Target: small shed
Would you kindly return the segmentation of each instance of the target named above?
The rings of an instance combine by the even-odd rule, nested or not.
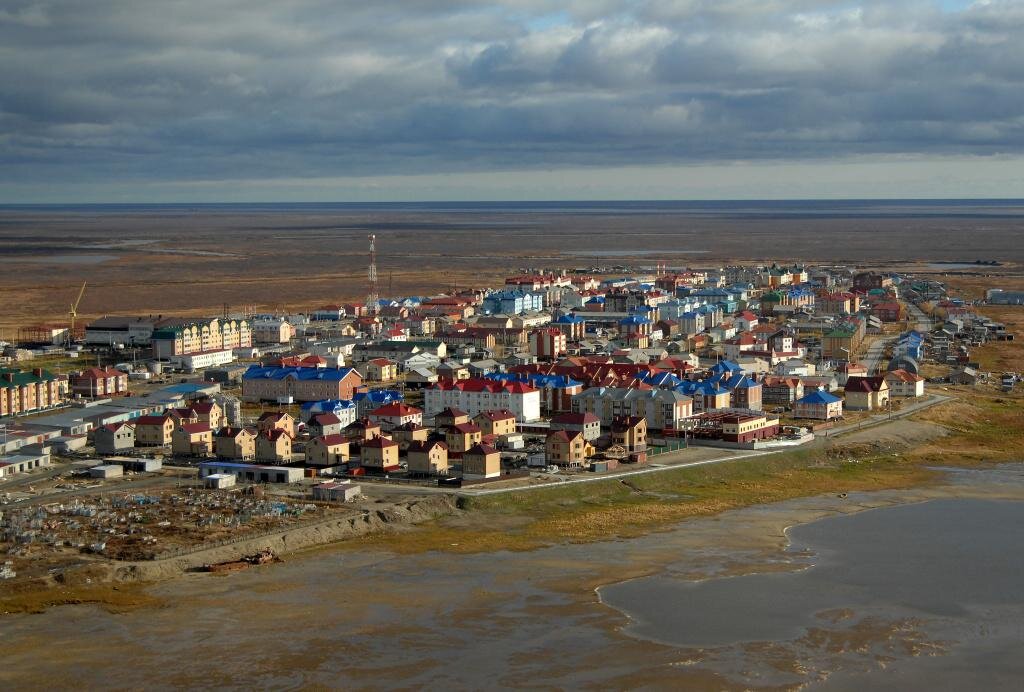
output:
[[[327,482],[319,484],[313,487],[312,491],[314,500],[335,502],[345,502],[352,501],[361,496],[361,487],[348,481],[341,481],[337,482]]]
[[[105,464],[90,468],[89,473],[92,478],[107,479],[115,478],[123,476],[124,469],[121,465],[115,464]]]
[[[118,462],[124,469],[139,473],[152,473],[162,470],[162,460],[150,458],[142,458],[140,459],[128,459]]]
[[[234,474],[221,473],[209,474],[204,479],[204,484],[206,488],[215,489],[226,489],[236,486],[236,478]]]

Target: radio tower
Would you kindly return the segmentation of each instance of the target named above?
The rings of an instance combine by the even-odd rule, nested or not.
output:
[[[366,301],[366,308],[368,312],[376,312],[378,307],[378,302],[379,298],[375,243],[375,235],[371,234],[369,238],[370,243],[369,252],[368,285],[368,291]]]

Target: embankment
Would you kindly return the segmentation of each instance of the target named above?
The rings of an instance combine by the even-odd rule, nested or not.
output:
[[[86,568],[89,579],[120,582],[157,581],[172,578],[205,565],[234,560],[267,548],[280,556],[313,547],[369,534],[390,531],[451,514],[457,510],[453,497],[446,495],[439,495],[404,503],[383,505],[379,508],[364,510],[362,515],[339,517],[249,538],[242,538],[228,544],[207,548],[200,547],[185,554],[148,561],[91,563]],[[76,581],[75,568],[69,568],[62,577],[65,583]]]

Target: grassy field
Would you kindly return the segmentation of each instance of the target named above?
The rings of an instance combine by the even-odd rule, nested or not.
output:
[[[687,518],[713,514],[730,509],[819,494],[907,487],[929,482],[938,475],[922,464],[906,463],[900,447],[886,444],[839,444],[714,465],[694,467],[592,483],[555,486],[523,492],[462,499],[461,506],[468,513],[454,520],[442,520],[427,527],[365,539],[382,548],[404,553],[437,550],[462,553],[495,550],[529,550],[562,542],[581,542],[631,537],[668,527]]]

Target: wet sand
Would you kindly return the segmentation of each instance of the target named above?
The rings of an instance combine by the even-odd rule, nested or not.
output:
[[[600,601],[598,588],[655,574],[696,579],[805,569],[812,556],[787,551],[786,528],[845,513],[951,497],[1024,500],[1024,467],[1009,466],[994,470],[951,470],[949,483],[930,488],[810,498],[750,508],[683,522],[676,529],[635,539],[553,547],[526,553],[393,555],[371,550],[323,550],[287,563],[224,576],[192,575],[150,589],[167,606],[116,615],[91,606],[62,607],[43,614],[4,618],[5,664],[0,671],[0,685],[8,688],[51,687],[168,688],[172,687],[291,688],[314,686],[353,689],[405,686],[432,689],[478,689],[484,687],[745,689],[795,686],[900,664],[923,656],[954,657],[956,647],[931,636],[925,624],[899,613],[826,611],[798,640],[769,638],[722,650],[654,642],[632,634],[630,618]]]

